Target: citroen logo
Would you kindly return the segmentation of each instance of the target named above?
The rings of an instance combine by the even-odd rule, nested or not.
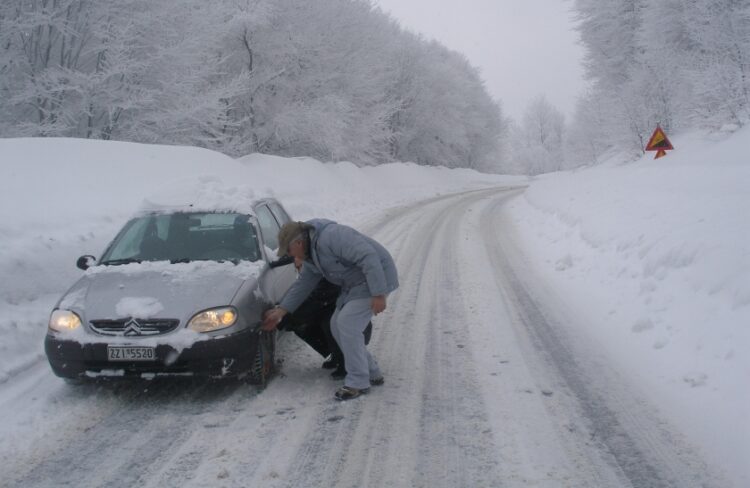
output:
[[[123,330],[123,335],[128,336],[133,336],[142,335],[142,330],[140,324],[136,320],[131,318],[128,322],[127,321]]]

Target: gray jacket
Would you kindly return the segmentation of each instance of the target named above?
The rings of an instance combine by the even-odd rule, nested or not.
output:
[[[309,254],[298,279],[290,288],[282,299],[280,306],[289,312],[294,312],[308,296],[322,277],[342,288],[337,301],[337,308],[350,300],[388,294],[399,286],[396,266],[389,252],[376,241],[347,226],[323,219],[314,219],[305,223],[314,227],[309,231],[310,243]]]

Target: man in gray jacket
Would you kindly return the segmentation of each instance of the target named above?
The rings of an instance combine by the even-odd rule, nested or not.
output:
[[[343,387],[336,392],[335,397],[340,400],[352,399],[368,392],[371,385],[381,385],[384,380],[378,365],[366,348],[363,332],[373,316],[385,310],[387,295],[398,287],[398,280],[396,266],[391,256],[385,248],[374,240],[347,226],[323,219],[316,219],[306,222],[293,222],[285,224],[279,231],[279,257],[288,254],[304,261],[299,278],[286,293],[279,305],[266,314],[262,326],[265,330],[273,330],[286,314],[295,311],[323,277],[342,288],[331,321],[331,332],[343,352],[347,371]]]

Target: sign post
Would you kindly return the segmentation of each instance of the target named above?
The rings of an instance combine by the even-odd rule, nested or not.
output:
[[[651,137],[644,151],[657,151],[654,159],[657,159],[666,155],[666,150],[673,150],[674,148],[664,132],[657,123],[657,127]]]

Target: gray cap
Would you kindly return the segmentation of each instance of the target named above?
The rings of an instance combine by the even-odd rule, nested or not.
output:
[[[278,234],[279,247],[277,252],[277,256],[281,257],[286,255],[290,244],[299,238],[303,237],[306,231],[311,228],[311,226],[302,222],[288,222],[281,227]]]

